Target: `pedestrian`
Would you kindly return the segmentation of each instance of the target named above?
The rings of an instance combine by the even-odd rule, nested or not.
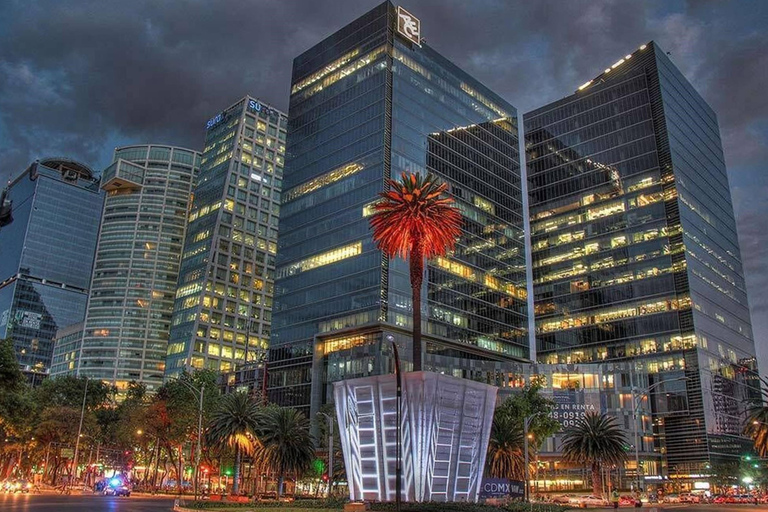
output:
[[[618,490],[614,489],[611,495],[611,500],[614,509],[618,509],[620,496]]]

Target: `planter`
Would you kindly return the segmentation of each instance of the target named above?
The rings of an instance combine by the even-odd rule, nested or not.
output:
[[[484,468],[497,391],[496,387],[460,378],[428,372],[411,372],[402,374],[401,460],[402,474],[402,501],[477,501]],[[394,501],[396,493],[397,405],[395,376],[391,374],[334,382],[334,395],[351,501]]]

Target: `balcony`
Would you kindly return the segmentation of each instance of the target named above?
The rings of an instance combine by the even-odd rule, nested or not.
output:
[[[145,168],[122,159],[118,160],[105,169],[102,174],[102,179],[101,188],[107,191],[128,190],[137,190],[141,188],[143,183]]]

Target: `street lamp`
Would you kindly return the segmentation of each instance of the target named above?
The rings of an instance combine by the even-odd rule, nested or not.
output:
[[[543,414],[541,411],[524,418],[524,476],[525,480],[524,493],[524,497],[525,501],[530,501],[529,492],[529,463],[528,442],[529,436],[528,431],[531,421],[536,417]]]
[[[154,459],[155,463],[155,468],[154,477],[152,481],[153,487],[157,485],[157,477],[159,470],[160,444],[160,437],[156,434],[148,434],[155,438],[155,455]],[[135,432],[138,436],[142,436],[146,433],[143,430],[139,429]],[[151,465],[147,465],[147,469],[148,471]],[[146,483],[146,476],[145,481]],[[162,478],[161,483],[162,485]]]
[[[75,448],[73,460],[73,465],[74,479],[78,478],[77,477],[77,470],[79,450],[80,439],[82,436],[82,428],[84,417],[86,402],[88,383],[88,377],[86,377],[85,382],[83,398],[77,438]]]
[[[197,500],[198,494],[198,488],[199,470],[201,450],[202,425],[203,409],[204,383],[201,383],[199,390],[186,380],[182,379],[175,379],[179,382],[194,394],[199,400],[198,423],[197,448],[195,456],[194,494],[194,499]]]
[[[669,382],[686,381],[690,379],[687,377],[678,377],[678,378],[660,381],[644,389],[642,393],[640,393],[638,388],[632,386],[633,408],[634,444],[635,448],[635,461],[636,487],[639,493],[642,491],[640,480],[639,445],[638,432],[638,421],[639,417],[638,413],[642,397],[646,396],[650,397],[651,391],[661,385]]]

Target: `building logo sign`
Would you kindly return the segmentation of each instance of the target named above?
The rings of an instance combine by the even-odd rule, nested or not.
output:
[[[397,29],[398,33],[411,42],[419,46],[420,46],[420,20],[398,5],[397,12]]]
[[[214,117],[209,120],[206,124],[206,129],[210,129],[211,128],[220,122],[224,119],[224,113],[220,113]]]
[[[492,478],[485,477],[482,481],[480,489],[480,498],[484,499],[493,498],[520,498],[524,496],[524,482],[520,481],[506,479]]]

